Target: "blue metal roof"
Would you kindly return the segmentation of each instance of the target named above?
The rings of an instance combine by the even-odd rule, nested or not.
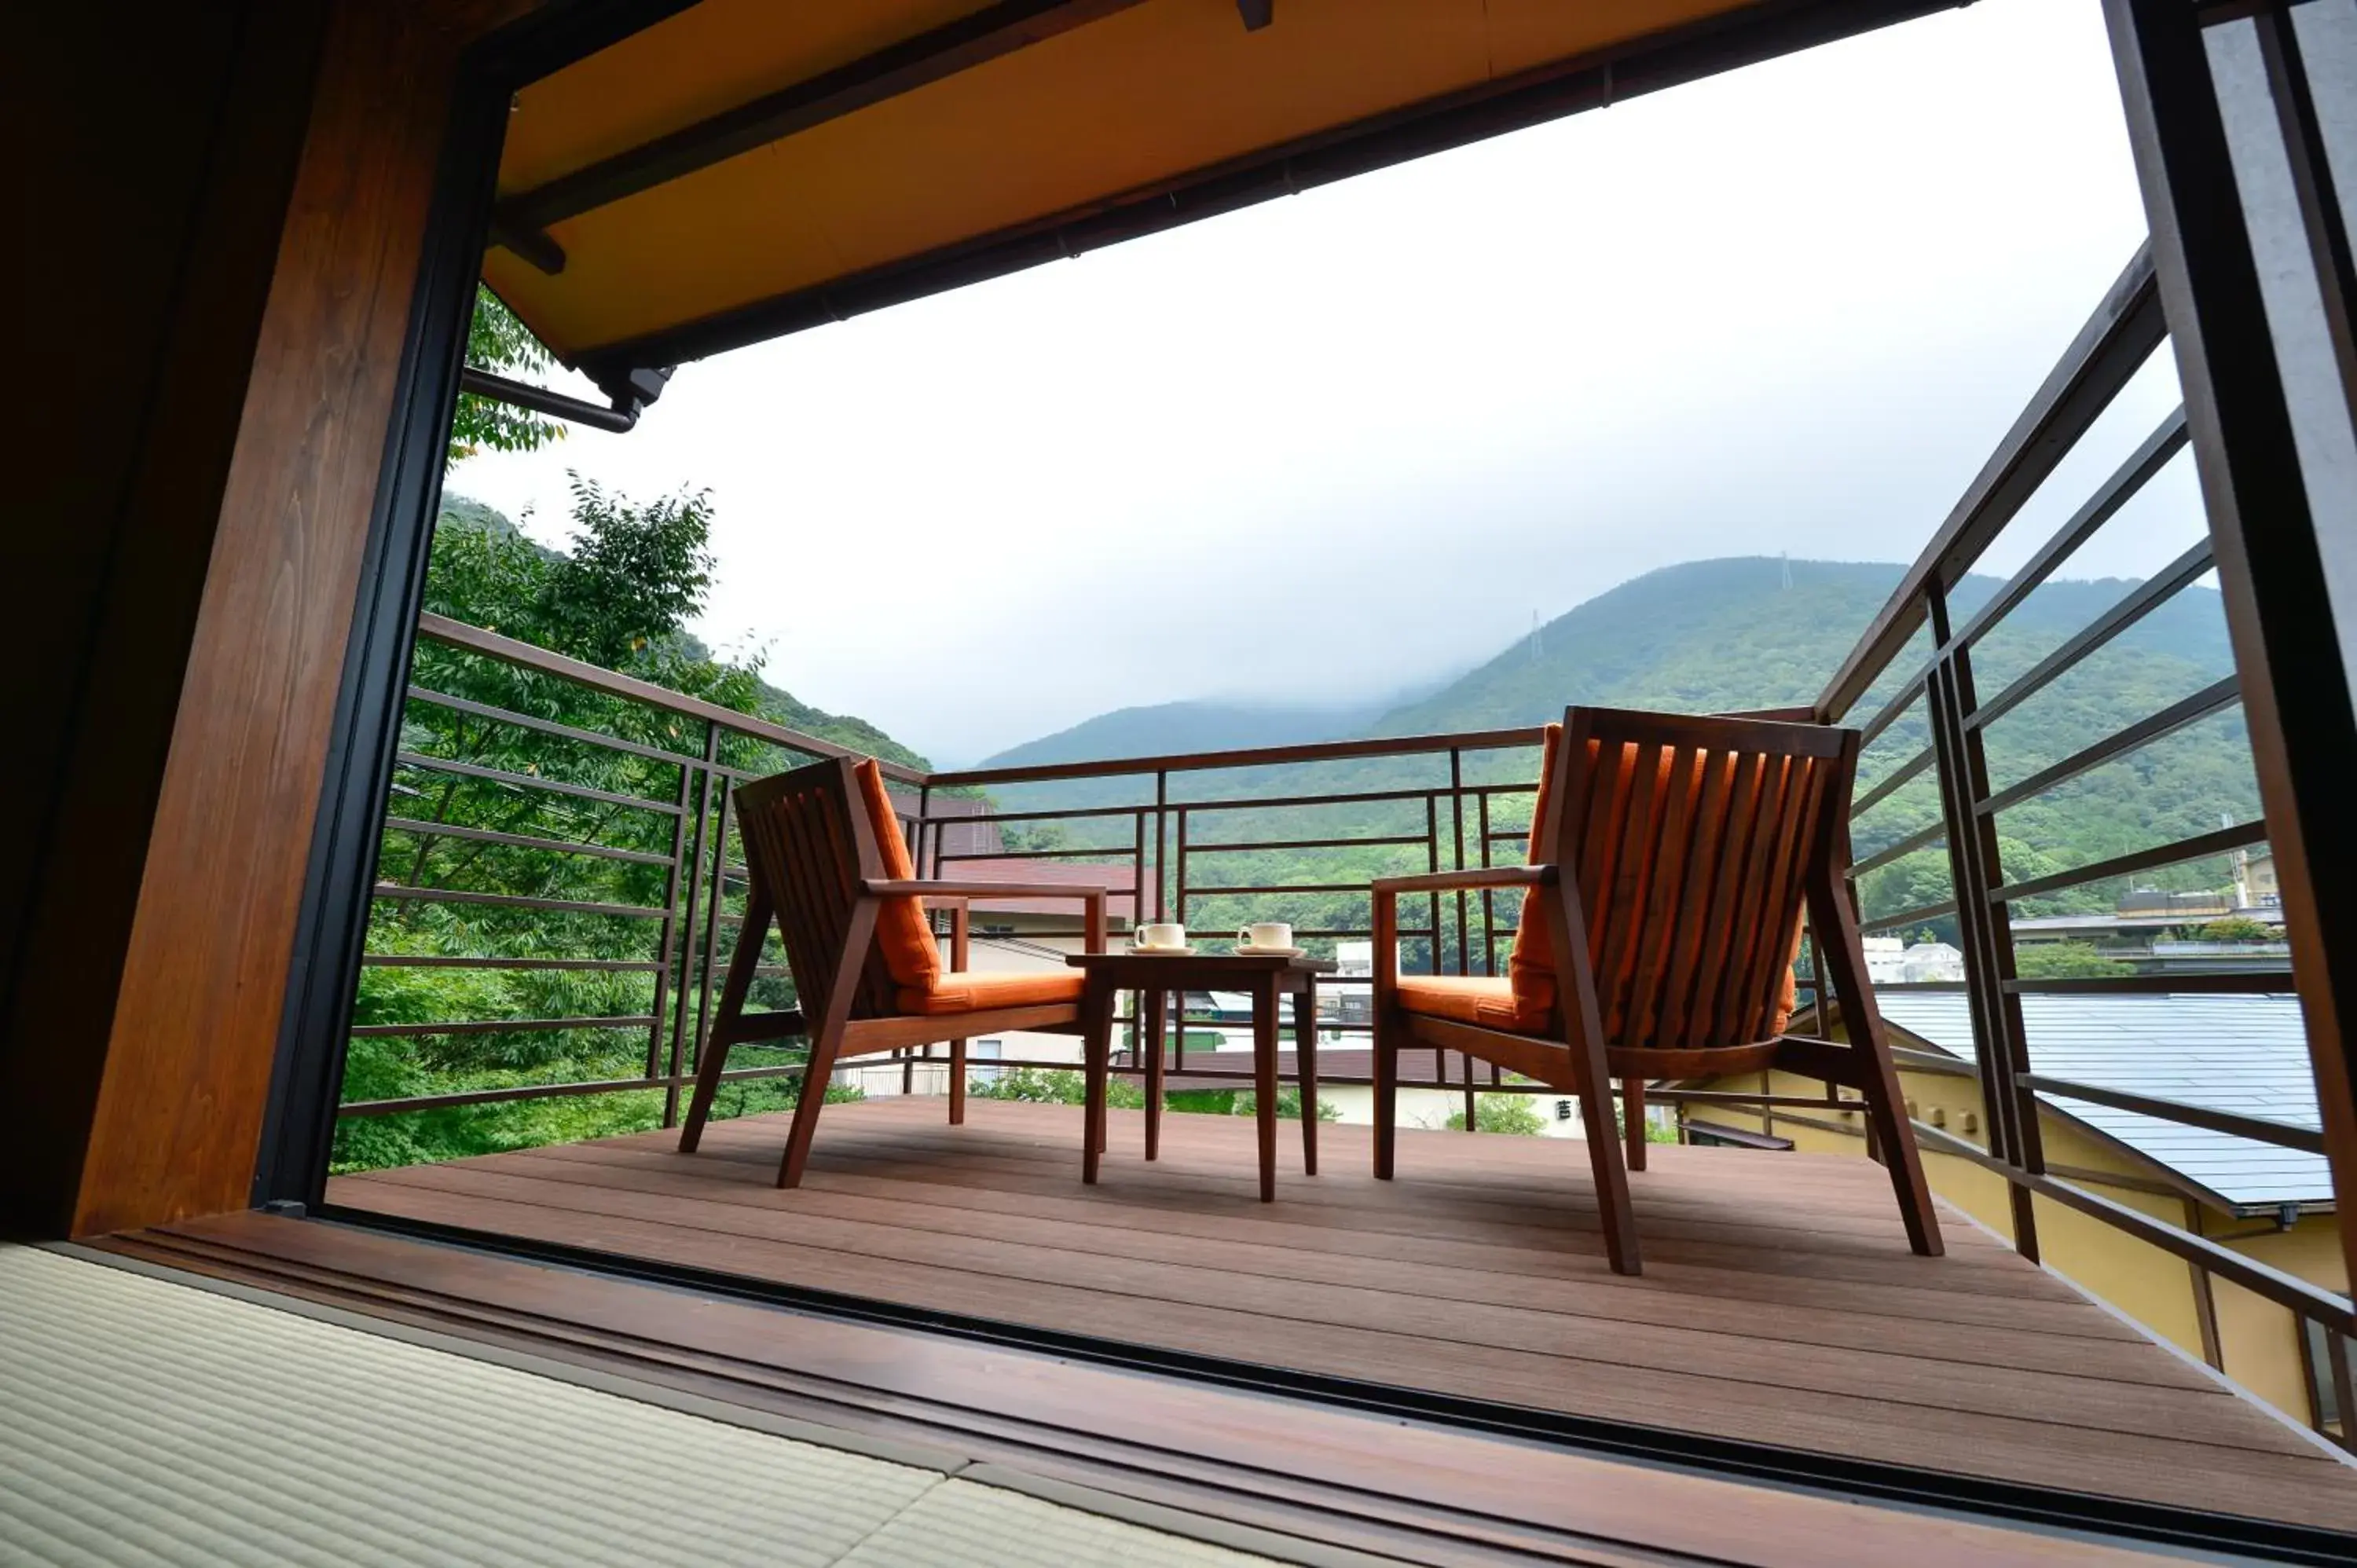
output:
[[[2033,1069],[2052,1077],[2315,1129],[2321,1123],[2299,1004],[2295,994],[2168,994],[2125,996],[2033,994],[2021,997]],[[2041,1095],[2044,1101],[2128,1146],[2236,1208],[2269,1209],[2282,1204],[2330,1205],[2335,1194],[2324,1157],[2058,1096]],[[1884,990],[1876,995],[1887,1022],[1936,1048],[1969,1060],[1975,1053],[1965,995]]]

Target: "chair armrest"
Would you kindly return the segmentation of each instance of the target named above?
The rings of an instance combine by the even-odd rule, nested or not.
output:
[[[871,897],[915,896],[931,908],[952,908],[958,912],[958,930],[953,932],[953,941],[961,941],[968,899],[978,897],[1008,897],[1066,898],[1081,902],[1084,907],[1084,950],[1096,954],[1107,950],[1106,903],[1111,892],[1106,887],[1015,882],[865,879],[864,891]]]
[[[1558,869],[1554,864],[1466,869],[1375,878],[1370,886],[1377,896],[1503,886],[1552,885],[1557,880]]]
[[[1104,899],[1110,891],[1106,888],[1060,884],[1011,882],[866,879],[863,886],[866,893],[877,896],[910,896],[927,899],[941,898],[964,899],[996,897],[1062,897],[1083,901]]]

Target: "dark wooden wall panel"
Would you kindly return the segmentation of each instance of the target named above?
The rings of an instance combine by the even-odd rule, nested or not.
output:
[[[0,1100],[20,1112],[0,1152],[0,1223],[52,1230],[70,1213],[187,656],[307,106],[321,13],[310,4],[264,3],[174,7],[89,5],[32,9],[11,30],[6,99],[16,157],[11,295],[16,363],[35,381],[13,405],[23,439],[0,555],[17,658],[7,660],[4,710],[10,764],[0,776]]]
[[[269,1082],[305,869],[457,63],[463,49],[530,0],[446,0],[411,5],[255,0],[181,8],[105,3],[37,12],[11,30],[5,98],[16,147],[41,149],[18,170],[10,295],[27,305],[23,365],[43,374],[4,546],[17,635],[40,653],[38,682],[5,689],[11,756],[0,866],[0,1097],[15,1116],[0,1152],[0,1230],[79,1235],[246,1206]]]
[[[203,589],[70,1230],[78,1235],[244,1206],[251,1183],[312,827],[459,48],[467,33],[430,8],[345,4],[333,14]]]

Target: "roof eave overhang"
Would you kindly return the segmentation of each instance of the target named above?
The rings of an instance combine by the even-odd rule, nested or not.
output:
[[[1408,106],[1162,182],[865,271],[567,356],[565,361],[604,386],[642,370],[677,365],[1152,234],[1254,204],[1916,17],[1968,5],[1973,0],[1762,0],[1762,4],[1548,65],[1475,89]]]

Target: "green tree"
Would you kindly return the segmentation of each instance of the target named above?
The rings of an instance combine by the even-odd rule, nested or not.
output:
[[[2097,978],[2132,972],[2133,966],[2122,960],[2105,954],[2093,943],[2072,941],[2018,943],[2015,951],[2016,974],[2022,979]]]
[[[2202,927],[2200,935],[2205,940],[2232,942],[2269,940],[2275,935],[2265,924],[2251,917],[2236,915],[2214,920]]]
[[[453,466],[482,450],[531,451],[565,436],[565,426],[560,423],[479,395],[461,392],[445,461]],[[488,288],[479,285],[465,361],[473,368],[508,375],[545,371],[554,358],[532,333]]]
[[[1478,1132],[1536,1136],[1544,1131],[1544,1120],[1527,1096],[1513,1094],[1486,1094],[1476,1097]],[[1450,1131],[1466,1131],[1466,1117],[1461,1111],[1451,1113],[1444,1125]]]

